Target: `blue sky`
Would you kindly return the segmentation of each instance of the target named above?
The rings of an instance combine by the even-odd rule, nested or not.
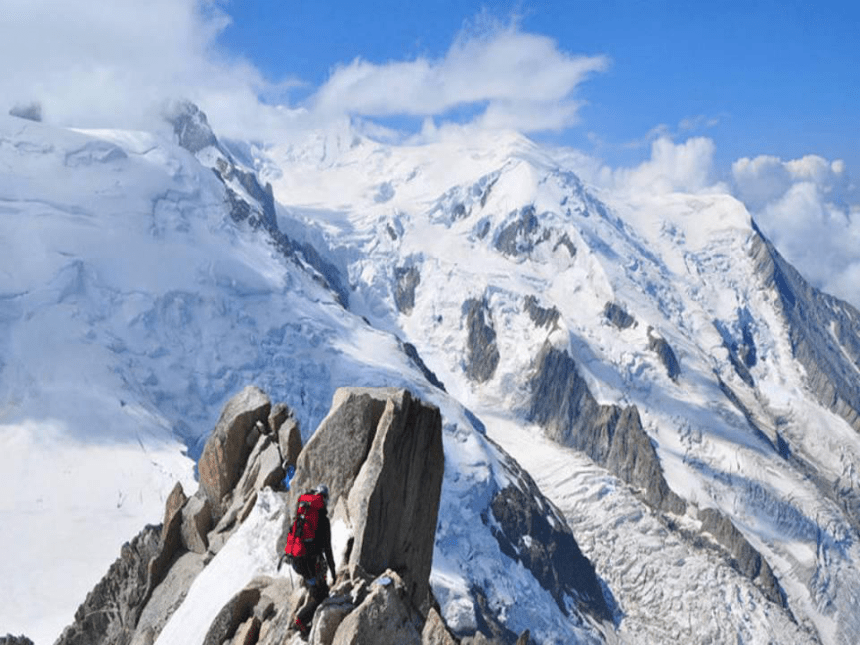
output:
[[[788,160],[815,153],[829,159],[842,159],[857,170],[860,152],[860,2],[731,2],[558,1],[488,4],[474,1],[432,0],[416,3],[369,0],[361,3],[260,0],[234,1],[222,5],[231,21],[218,40],[232,55],[248,57],[270,82],[291,81],[303,83],[285,92],[286,98],[298,105],[326,82],[337,65],[346,65],[358,58],[379,65],[397,61],[442,60],[456,39],[488,15],[507,25],[514,21],[520,31],[549,37],[564,54],[608,57],[606,69],[591,75],[573,90],[577,98],[587,102],[578,109],[579,123],[558,132],[531,132],[534,138],[570,144],[614,164],[630,163],[648,155],[651,139],[662,133],[680,140],[700,133],[715,140],[718,165],[725,167],[738,157],[770,154]]]

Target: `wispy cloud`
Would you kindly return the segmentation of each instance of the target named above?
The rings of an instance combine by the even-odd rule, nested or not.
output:
[[[154,127],[163,101],[185,97],[201,105],[221,135],[253,137],[325,123],[345,116],[372,119],[399,116],[425,117],[445,122],[466,120],[481,127],[512,128],[527,132],[562,129],[576,123],[581,101],[576,95],[577,87],[591,75],[607,68],[609,61],[605,56],[582,56],[565,52],[549,37],[522,32],[515,22],[503,24],[484,18],[463,30],[444,56],[378,64],[359,59],[334,68],[329,79],[301,105],[289,105],[290,94],[299,82],[289,79],[267,80],[250,61],[228,56],[218,47],[218,36],[231,21],[219,0],[113,0],[104,4],[79,0],[4,0],[0,32],[0,60],[9,61],[0,80],[0,110],[7,111],[12,105],[39,102],[47,121],[83,127]]]
[[[347,114],[368,117],[382,117],[402,115],[445,118],[454,110],[466,106],[474,109],[473,122],[481,126],[512,128],[525,132],[561,129],[575,124],[581,101],[575,97],[575,89],[591,75],[607,68],[609,61],[606,57],[572,55],[561,50],[555,41],[547,37],[523,32],[515,25],[503,27],[496,26],[481,33],[464,32],[454,43],[443,58],[433,60],[425,58],[404,62],[377,64],[358,59],[349,64],[336,68],[329,79],[310,100],[309,107],[324,114]]]
[[[721,116],[696,115],[694,116],[686,117],[673,126],[663,123],[656,125],[640,138],[625,143],[621,146],[628,149],[641,149],[649,147],[656,141],[662,139],[674,140],[683,137],[689,137],[695,133],[702,133],[719,125],[721,121]]]

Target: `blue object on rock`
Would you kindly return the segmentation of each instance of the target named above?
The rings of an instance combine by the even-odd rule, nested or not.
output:
[[[283,481],[283,485],[286,491],[290,491],[290,480],[294,477],[296,469],[294,465],[291,464],[286,467],[285,471],[286,475]]]

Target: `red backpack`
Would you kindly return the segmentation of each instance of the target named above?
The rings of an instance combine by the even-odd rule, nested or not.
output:
[[[306,492],[299,497],[295,519],[288,534],[285,550],[288,560],[292,560],[307,555],[313,551],[312,547],[318,527],[320,510],[326,505],[323,495],[313,492]]]

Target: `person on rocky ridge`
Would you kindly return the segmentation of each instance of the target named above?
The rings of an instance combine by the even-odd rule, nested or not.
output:
[[[299,497],[295,518],[289,533],[285,550],[286,557],[295,571],[302,577],[304,585],[308,592],[305,601],[296,614],[293,625],[305,636],[309,633],[313,616],[320,603],[329,595],[326,566],[334,582],[335,577],[335,566],[331,543],[331,529],[327,511],[329,491],[324,483],[306,492]]]

